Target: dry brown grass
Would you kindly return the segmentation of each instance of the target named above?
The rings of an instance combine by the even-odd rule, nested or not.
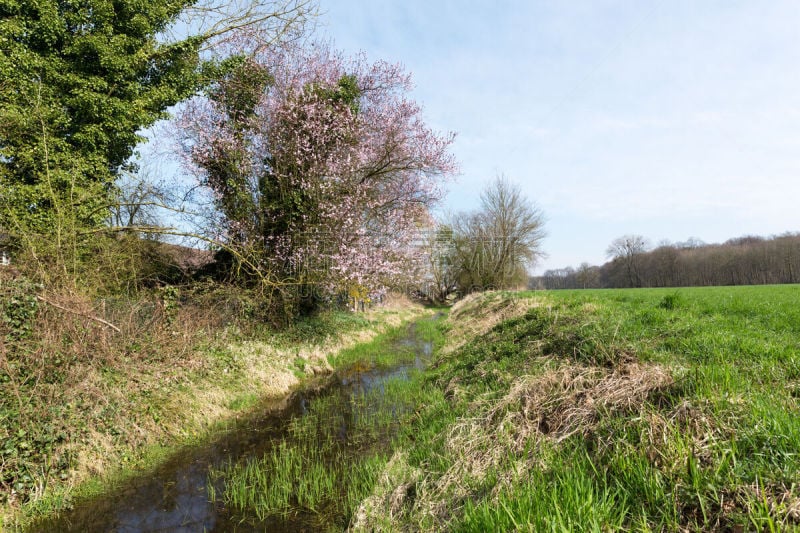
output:
[[[388,462],[377,482],[372,494],[362,502],[355,514],[348,531],[358,532],[375,531],[398,531],[403,529],[399,520],[416,498],[416,487],[423,474],[421,470],[410,466],[407,461],[407,456],[405,452],[396,452]]]
[[[724,437],[727,430],[710,416],[708,406],[691,405],[687,400],[669,410],[665,411],[650,410],[642,415],[641,445],[652,465],[668,477],[677,479],[686,468],[686,457],[689,452],[702,466],[711,465],[713,452],[720,439]],[[675,447],[676,442],[684,442],[684,447]]]
[[[93,301],[78,293],[46,294],[47,303],[40,302],[31,337],[14,342],[0,357],[0,366],[10,379],[5,393],[25,398],[15,411],[15,419],[0,432],[0,438],[11,436],[10,432],[24,432],[30,453],[15,464],[3,464],[5,471],[38,469],[39,477],[58,474],[68,475],[69,483],[76,483],[90,475],[97,475],[119,464],[119,453],[166,440],[182,422],[186,413],[181,411],[163,412],[138,410],[151,403],[150,398],[168,398],[190,376],[210,372],[214,365],[196,348],[209,341],[210,323],[216,319],[213,312],[201,306],[187,306],[178,310],[172,319],[167,320],[158,302],[134,301],[109,305],[108,301]],[[31,501],[40,498],[49,479],[26,495]],[[119,333],[96,319],[101,317],[119,328]],[[13,505],[20,495],[10,490],[8,501]]]
[[[516,428],[523,428],[517,438],[525,440],[531,433],[537,433],[559,442],[577,433],[586,434],[592,430],[601,414],[637,411],[652,393],[667,389],[674,381],[669,371],[658,365],[647,365],[636,362],[629,362],[612,369],[574,365],[565,365],[539,376],[523,378],[515,383],[502,401],[491,408],[488,414],[492,420],[500,419]]]
[[[544,440],[555,446],[574,434],[591,434],[602,416],[612,413],[646,412],[644,405],[653,394],[666,389],[674,383],[671,374],[661,366],[629,362],[612,369],[565,364],[537,376],[523,376],[514,383],[504,397],[496,401],[475,403],[472,410],[477,415],[454,424],[448,435],[446,444],[449,454],[460,459],[439,477],[422,482],[418,488],[418,496],[414,504],[413,514],[430,518],[441,526],[454,514],[450,506],[452,502],[465,500],[489,472],[504,472],[493,490],[496,494],[515,478],[536,465],[537,442]],[[526,458],[509,466],[509,458],[522,456]],[[527,456],[521,453],[526,450],[530,452]]]
[[[757,501],[760,507],[766,507],[772,517],[778,517],[777,530],[796,531],[800,524],[800,495],[796,486],[788,487],[783,484],[761,484],[757,482],[750,485],[742,487],[737,496],[744,508],[751,512]],[[759,514],[757,511],[752,514]]]

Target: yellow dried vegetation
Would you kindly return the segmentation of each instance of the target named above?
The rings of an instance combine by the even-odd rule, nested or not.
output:
[[[576,434],[590,435],[603,414],[618,412],[643,412],[644,402],[654,394],[671,386],[674,382],[671,374],[661,366],[629,362],[612,369],[571,364],[562,364],[537,376],[524,376],[515,381],[506,395],[498,400],[476,402],[471,410],[477,416],[459,420],[449,431],[446,448],[451,455],[460,458],[443,475],[433,480],[423,482],[414,506],[413,514],[427,516],[441,525],[453,514],[447,503],[468,498],[476,483],[490,472],[505,472],[493,489],[495,493],[537,463],[537,441],[545,440],[553,446]],[[529,451],[525,459],[513,465],[506,464],[509,458],[525,451]]]

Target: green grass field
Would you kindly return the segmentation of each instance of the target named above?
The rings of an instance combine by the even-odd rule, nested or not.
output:
[[[473,297],[455,307],[445,325],[449,345],[439,355],[424,384],[426,403],[404,427],[388,470],[363,507],[358,528],[478,531],[601,531],[623,529],[651,531],[703,530],[772,531],[800,529],[800,286],[763,286],[684,289],[611,290],[494,294]]]

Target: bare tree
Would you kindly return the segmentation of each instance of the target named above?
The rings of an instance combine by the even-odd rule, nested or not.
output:
[[[591,265],[587,262],[582,262],[579,266],[575,273],[578,287],[584,289],[597,287],[599,283],[599,268]]]
[[[639,287],[642,285],[640,256],[649,249],[649,244],[646,238],[640,235],[625,235],[614,240],[609,246],[606,251],[607,257],[615,259],[623,264],[627,275],[628,281],[632,287]]]
[[[458,282],[460,290],[464,292],[494,288],[510,288],[526,284],[528,277],[528,270],[542,254],[541,243],[545,235],[543,213],[523,196],[519,188],[502,177],[498,177],[481,195],[481,209],[477,212],[461,214],[455,217],[453,224],[455,249],[454,254],[459,273]]]
[[[163,228],[163,218],[168,216],[168,212],[175,212],[181,209],[176,186],[167,184],[166,180],[158,178],[146,167],[136,172],[125,172],[117,182],[115,192],[115,202],[109,206],[109,214],[108,227],[122,230],[126,228],[133,232],[141,232],[151,238],[156,237],[159,229]]]
[[[450,295],[454,294],[458,287],[458,282],[455,255],[455,245],[453,228],[446,224],[438,224],[423,240],[424,251],[423,256],[426,263],[427,274],[425,276],[427,282],[425,289],[426,296],[435,303],[444,303]]]
[[[181,42],[187,29],[202,43],[200,50],[207,55],[216,55],[233,51],[253,53],[275,44],[300,38],[304,35],[307,24],[318,15],[318,0],[199,0],[190,3],[183,8],[175,24],[165,29],[161,36],[162,41],[168,43]]]
[[[673,244],[663,240],[654,250],[646,251],[647,243],[643,238],[636,236],[625,236],[614,241],[607,251],[613,259],[600,267],[588,267],[584,264],[577,269],[567,268],[549,270],[531,281],[535,285],[540,284],[547,289],[566,289],[592,285],[595,281],[584,284],[587,275],[593,271],[597,274],[596,286],[607,288],[648,287],[665,287],[797,283],[800,270],[800,233],[786,233],[768,238],[753,236],[747,236],[731,239],[721,244],[705,244],[697,239]]]

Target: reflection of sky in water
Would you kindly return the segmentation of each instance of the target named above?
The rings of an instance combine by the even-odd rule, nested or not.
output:
[[[143,509],[135,505],[129,509],[120,509],[114,522],[118,533],[131,533],[145,531],[195,532],[214,529],[215,519],[214,506],[208,500],[206,489],[207,464],[193,463],[183,472],[179,473],[175,481],[163,484],[163,494],[159,506],[149,509]]]
[[[206,485],[210,466],[220,467],[228,461],[239,461],[261,455],[286,436],[286,429],[292,417],[307,415],[310,400],[319,395],[312,391],[295,393],[278,413],[275,404],[264,407],[269,414],[255,417],[208,447],[193,450],[171,461],[150,477],[133,479],[120,491],[63,514],[61,520],[44,524],[38,531],[48,532],[60,531],[112,531],[116,533],[226,531],[303,531],[302,525],[273,522],[251,525],[229,516],[221,505],[211,503]],[[432,345],[417,339],[411,326],[408,336],[399,342],[405,348],[411,347],[416,355],[413,362],[389,369],[346,372],[338,376],[338,380],[323,391],[322,395],[335,397],[347,416],[336,417],[336,432],[342,441],[346,441],[351,429],[361,418],[375,414],[380,408],[387,381],[394,379],[406,379],[410,371],[423,369],[432,352]],[[219,481],[215,489],[219,495],[224,487]],[[393,416],[400,416],[402,409],[392,409]]]

